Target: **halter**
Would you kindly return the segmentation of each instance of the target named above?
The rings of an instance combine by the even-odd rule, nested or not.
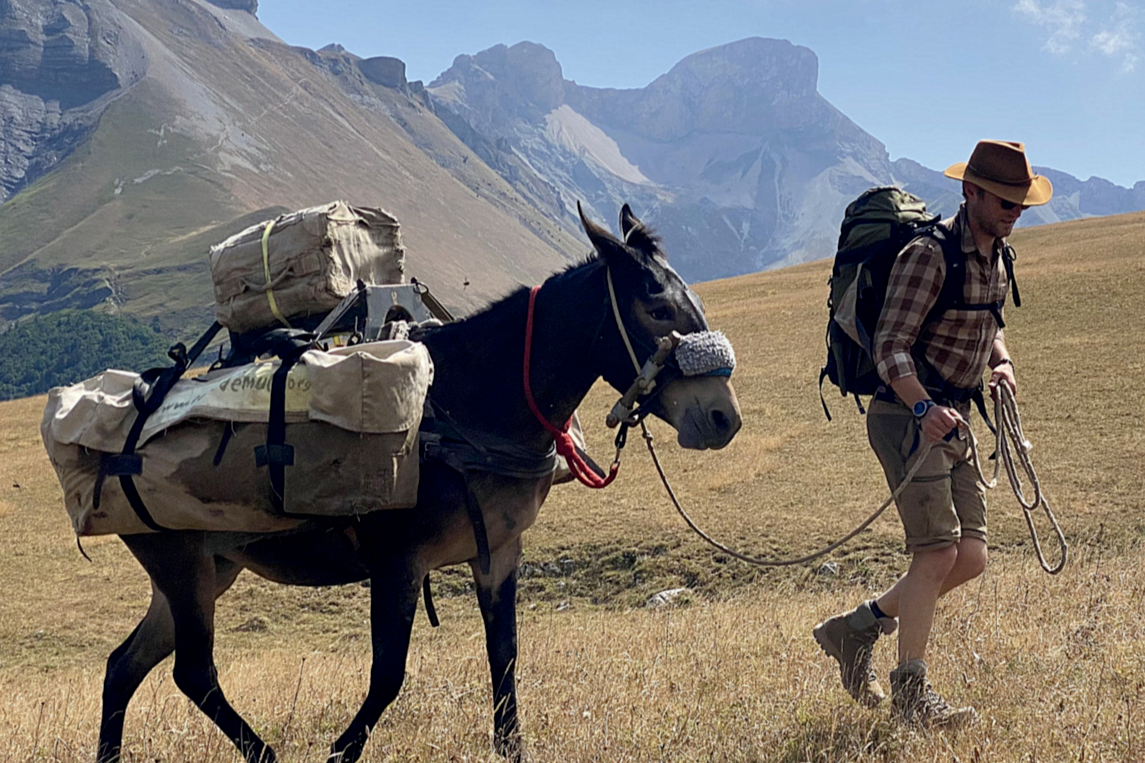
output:
[[[620,313],[610,270],[606,267],[606,281],[613,317],[636,374],[633,382],[605,419],[609,429],[624,423],[616,439],[617,452],[607,476],[601,478],[587,463],[577,450],[569,432],[571,417],[559,428],[551,423],[539,410],[531,390],[531,351],[536,297],[542,285],[533,286],[530,291],[527,315],[523,369],[523,383],[526,400],[530,410],[544,429],[554,437],[558,454],[564,456],[573,475],[585,486],[600,489],[612,483],[618,471],[620,451],[624,445],[627,428],[640,422],[647,414],[643,407],[663,389],[656,387],[655,378],[664,367],[674,360],[674,366],[685,376],[730,376],[735,364],[734,352],[730,343],[721,332],[702,331],[681,335],[673,330],[669,336],[657,338],[657,347],[641,368]]]

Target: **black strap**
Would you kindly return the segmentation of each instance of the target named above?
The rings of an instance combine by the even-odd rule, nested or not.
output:
[[[936,321],[948,310],[953,309],[991,312],[1000,329],[1005,327],[1002,311],[1006,299],[987,303],[969,303],[965,301],[965,256],[962,251],[960,243],[948,228],[942,225],[936,225],[925,233],[938,241],[942,248],[946,269],[946,276],[938,299],[924,320],[924,326]],[[1020,296],[1013,273],[1014,249],[1008,244],[1004,244],[1001,254],[1008,281],[1014,296],[1014,307],[1021,307]]]
[[[574,448],[577,454],[594,473],[601,479],[607,478],[606,472],[590,457],[588,453],[579,446],[574,443]]]
[[[280,363],[271,379],[271,394],[266,443],[255,448],[254,453],[257,467],[267,466],[271,489],[271,504],[276,513],[286,516],[285,486],[285,467],[294,464],[294,447],[286,443],[285,400],[289,374],[305,352],[314,346],[313,334],[283,329],[269,333],[278,334],[270,340],[269,350],[280,357]]]
[[[419,457],[424,461],[440,461],[460,472],[483,472],[521,479],[539,479],[551,474],[556,467],[558,458],[554,444],[544,454],[505,438],[458,424],[445,410],[435,405],[430,396],[426,403],[426,410],[419,429]]]
[[[486,528],[479,504],[470,486],[469,471],[456,449],[449,447],[441,447],[441,438],[431,433],[421,433],[421,444],[419,458],[440,462],[457,472],[463,481],[466,497],[467,510],[474,532],[479,566],[483,574],[489,575],[491,567],[490,550]]]
[[[269,416],[266,442],[254,449],[256,467],[268,466],[271,491],[271,504],[276,513],[281,514],[285,512],[284,482],[285,476],[285,466],[294,464],[294,448],[285,442],[285,395],[287,378],[295,362],[282,359],[272,378]]]
[[[828,421],[832,421],[832,417],[827,406],[826,405],[824,396],[822,391],[824,379],[828,376],[827,366],[822,366],[819,381],[819,393],[820,401],[826,417]]]
[[[127,436],[122,452],[118,455],[103,455],[93,495],[93,508],[99,508],[103,479],[107,476],[117,476],[130,506],[142,522],[150,529],[158,531],[166,530],[154,520],[142,500],[132,478],[142,474],[142,457],[135,450],[145,424],[150,415],[159,408],[169,391],[198,357],[222,327],[216,320],[196,342],[189,351],[181,341],[170,348],[168,354],[174,364],[169,367],[148,369],[133,384],[132,399],[138,413]]]
[[[217,450],[213,459],[213,465],[218,466],[220,465],[227,446],[234,433],[234,422],[227,422]]]
[[[426,612],[427,616],[432,627],[437,628],[440,624],[433,601],[430,580],[430,576],[427,572],[423,580],[423,593]]]
[[[491,556],[487,532],[482,513],[476,497],[469,485],[468,479],[466,477],[466,494],[467,506],[471,522],[473,526],[478,553],[479,566],[483,574],[489,575],[491,568]]]
[[[988,414],[983,393],[983,389],[980,385],[971,398],[974,402],[981,416],[986,423],[990,432],[996,435],[997,431],[995,426],[991,420]]]
[[[1016,258],[1016,254],[1012,246],[1006,243],[1002,252],[1003,263],[1012,292],[1015,307],[1020,307],[1021,303],[1020,296],[1016,280],[1014,276],[1013,264]]]

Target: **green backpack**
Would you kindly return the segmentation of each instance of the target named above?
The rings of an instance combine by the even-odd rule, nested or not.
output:
[[[820,396],[827,419],[831,418],[822,394],[823,379],[829,379],[844,396],[853,395],[860,412],[865,412],[858,395],[873,395],[882,383],[873,360],[873,338],[884,303],[889,274],[897,256],[916,236],[932,236],[942,244],[947,275],[938,301],[926,318],[927,324],[951,308],[990,310],[1001,325],[1001,304],[969,304],[964,301],[965,263],[960,244],[939,221],[939,216],[928,214],[924,200],[896,187],[877,187],[864,192],[846,208],[829,285],[828,311],[829,317],[826,334],[827,360],[820,373]],[[1012,251],[1007,245],[1003,258],[1009,279],[1014,289],[1015,306],[1020,304],[1012,273]]]

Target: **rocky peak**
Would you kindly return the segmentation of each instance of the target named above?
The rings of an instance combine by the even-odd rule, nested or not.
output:
[[[711,86],[733,86],[743,93],[743,97],[764,98],[773,101],[784,101],[814,96],[817,92],[818,60],[813,51],[785,40],[753,37],[698,52],[684,58],[665,74],[651,84],[650,89],[670,88],[691,97],[703,97]]]
[[[122,26],[122,16],[109,0],[0,0],[0,202],[52,168],[76,146],[94,127],[104,106],[116,93],[136,83],[147,70],[147,57],[141,43]]]
[[[430,85],[431,90],[448,100],[448,91],[452,88],[461,88],[474,126],[496,133],[520,120],[536,122],[565,102],[565,84],[561,67],[552,51],[537,43],[521,42],[510,47],[498,45],[474,55],[461,55],[454,60],[453,65]]]
[[[656,140],[676,140],[698,131],[757,135],[821,122],[833,110],[817,93],[818,59],[811,50],[783,40],[750,38],[689,55],[645,88],[635,91],[581,88],[569,93],[569,104],[601,121]]]

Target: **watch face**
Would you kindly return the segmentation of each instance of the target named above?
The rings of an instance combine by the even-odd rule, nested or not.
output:
[[[916,403],[913,408],[913,412],[916,417],[921,417],[925,415],[927,411],[931,406],[931,402],[927,400],[923,400]]]

